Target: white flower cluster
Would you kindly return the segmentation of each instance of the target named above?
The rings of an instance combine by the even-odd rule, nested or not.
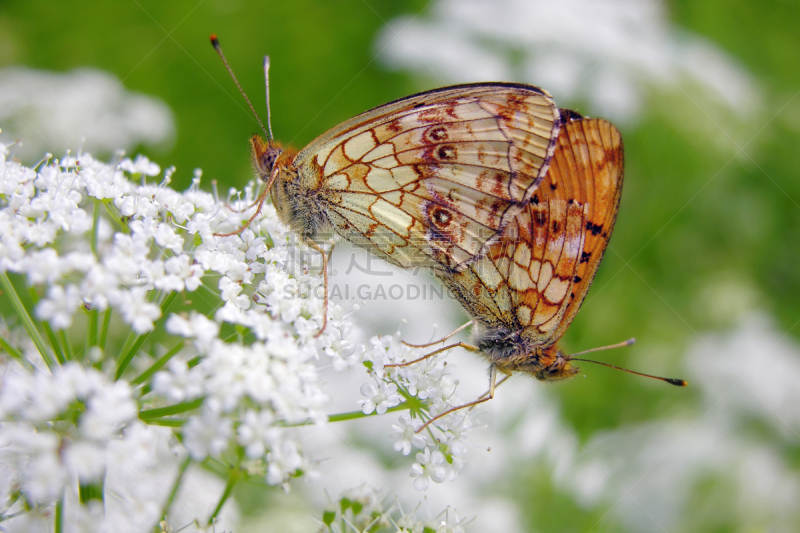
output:
[[[347,337],[351,328],[342,308],[331,305],[325,330],[319,335],[324,310],[320,291],[297,292],[291,286],[321,287],[321,275],[302,269],[304,246],[293,243],[270,205],[240,235],[217,236],[235,230],[254,213],[252,187],[236,202],[224,202],[199,189],[200,173],[196,171],[192,186],[182,194],[168,187],[174,168],[167,169],[157,184],[147,181],[162,170],[144,157],[105,164],[84,153],[52,161],[50,156],[32,169],[8,158],[8,147],[0,144],[0,279],[5,297],[16,298],[19,320],[12,331],[4,332],[0,368],[0,521],[28,520],[29,516],[53,516],[53,505],[88,504],[86,493],[76,494],[78,485],[98,485],[101,492],[119,494],[124,487],[105,486],[111,442],[135,450],[142,427],[169,431],[174,471],[181,460],[204,461],[257,475],[267,484],[285,486],[290,476],[309,475],[312,462],[304,455],[298,426],[327,420],[321,408],[328,399],[319,386],[316,358],[340,372],[357,361]],[[127,507],[169,512],[169,479],[159,490],[126,497]],[[33,299],[33,310],[26,310],[18,292]],[[147,462],[128,454],[132,469]]]
[[[398,335],[372,338],[370,342],[372,349],[361,354],[366,366],[371,369],[374,381],[363,384],[360,391],[365,398],[358,402],[363,412],[368,415],[374,411],[381,414],[404,401],[409,404],[410,412],[401,415],[391,434],[395,450],[409,456],[412,449],[423,450],[416,453],[416,463],[412,464],[411,475],[416,489],[425,490],[431,480],[437,483],[455,479],[463,466],[463,458],[467,451],[466,438],[474,425],[472,412],[468,409],[456,410],[439,418],[435,417],[465,403],[455,394],[458,382],[454,380],[440,354],[406,366],[385,367],[389,365],[413,361],[426,354],[425,350],[412,348],[402,343]],[[434,420],[423,429],[424,424]]]
[[[15,486],[24,493],[29,502],[36,504],[46,504],[60,497],[69,479],[77,479],[82,483],[95,483],[103,479],[106,467],[106,449],[110,441],[120,436],[121,429],[136,419],[138,409],[129,386],[126,382],[112,382],[93,368],[86,369],[73,361],[61,367],[52,375],[45,372],[29,372],[14,362],[5,367],[5,373],[0,384],[0,419],[5,421],[0,432],[0,460],[9,476],[3,483],[0,501],[4,503],[12,499],[10,492]]]
[[[457,513],[449,508],[438,515],[429,519],[420,519],[418,509],[407,509],[398,501],[388,504],[374,488],[364,485],[343,492],[337,502],[331,503],[323,514],[324,530],[333,533],[358,533],[366,531],[390,531],[398,533],[464,533],[465,520],[459,519]]]

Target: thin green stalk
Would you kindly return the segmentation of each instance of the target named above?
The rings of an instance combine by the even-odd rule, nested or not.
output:
[[[62,329],[59,332],[59,336],[65,353],[64,354],[67,361],[74,359],[74,353],[71,346],[66,334],[66,331]]]
[[[64,354],[53,330],[47,321],[40,321],[55,355],[56,358],[61,365],[66,361]],[[33,304],[34,309],[38,303],[38,295],[34,286],[29,286],[29,295]]]
[[[102,202],[98,199],[94,199],[93,220],[92,232],[91,237],[91,250],[93,255],[97,256],[97,251],[99,228],[100,214],[100,210]]]
[[[110,308],[105,311],[104,316],[100,339],[98,346],[105,352],[106,343],[108,335],[108,333],[111,317],[112,312]]]
[[[56,503],[54,518],[54,529],[55,533],[63,533],[64,503],[64,496],[62,496]]]
[[[23,354],[2,337],[0,337],[0,347],[13,358],[18,361],[21,365],[27,369],[27,370],[31,371],[35,368],[25,358]]]
[[[160,418],[193,410],[201,406],[205,398],[198,398],[198,399],[186,402],[183,402],[166,407],[144,410],[139,411],[139,418],[146,422],[155,418]]]
[[[121,228],[122,232],[126,234],[131,233],[128,225],[123,222],[118,212],[113,208],[111,203],[103,201],[103,205],[112,221]]]
[[[240,476],[241,472],[238,463],[235,467],[231,468],[226,485],[218,503],[214,510],[210,516],[207,523],[211,525],[217,517],[222,508],[231,494],[234,487]]]
[[[28,334],[50,370],[55,367],[56,363],[52,355],[45,345],[45,341],[35,325],[33,320],[25,307],[22,303],[6,272],[0,273],[0,284],[5,292],[9,297],[16,312]]]
[[[364,414],[361,410],[352,412],[337,414],[328,416],[328,422],[339,422],[344,421],[375,416],[379,416],[376,411],[369,414]],[[412,407],[406,402],[387,409],[386,413],[407,410]],[[286,425],[288,427],[305,425],[311,422],[309,420],[302,423]]]
[[[89,320],[87,340],[85,352],[87,356],[90,348],[97,345],[98,337],[98,325],[99,311],[93,305],[89,313]],[[93,201],[93,223],[91,237],[91,250],[94,256],[97,257],[98,251],[99,227],[101,207],[102,201],[95,198]]]
[[[125,352],[118,365],[115,375],[116,381],[120,378],[131,361],[140,348],[150,335],[153,330],[137,337],[129,349]],[[161,320],[165,316],[166,311],[177,296],[178,292],[171,292],[164,300],[161,305]]]
[[[98,336],[99,314],[98,310],[96,308],[92,308],[89,313],[89,319],[87,336],[86,349],[87,354],[90,347],[97,345],[99,340]]]
[[[54,332],[50,326],[46,321],[42,321],[41,323],[58,362],[63,365],[66,360],[58,340]]]
[[[153,374],[159,370],[176,354],[184,347],[184,341],[180,341],[179,343],[166,353],[141,374],[131,381],[131,385],[137,385],[143,383],[150,378]]]
[[[98,483],[88,484],[79,484],[79,498],[81,503],[85,504],[92,500],[96,500],[102,502],[104,501],[104,480],[102,480]]]
[[[148,419],[146,423],[152,426],[173,427],[177,428],[182,427],[187,423],[187,419],[178,419],[170,418],[168,419],[165,418],[161,419]]]
[[[174,501],[181,483],[188,468],[191,463],[191,457],[188,455],[180,466],[175,480],[166,501],[162,507],[162,512],[160,516],[160,520],[166,520],[169,509]],[[154,533],[159,533],[161,530],[158,524],[154,527]]]

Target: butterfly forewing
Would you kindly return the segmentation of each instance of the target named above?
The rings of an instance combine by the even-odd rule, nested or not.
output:
[[[301,169],[308,188],[317,191],[329,208],[329,216],[337,231],[401,267],[420,265],[459,270],[485,253],[489,244],[498,239],[507,223],[528,203],[550,163],[560,122],[558,111],[548,94],[532,86],[495,83],[458,86],[423,93],[381,106],[349,120],[318,138],[296,156],[293,164]]]

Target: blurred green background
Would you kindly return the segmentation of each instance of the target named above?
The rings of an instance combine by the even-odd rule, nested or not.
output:
[[[800,61],[800,3],[787,1],[672,1],[662,5],[671,28],[707,39],[752,75],[760,95],[760,110],[744,119],[726,120],[724,109],[711,120],[676,88],[651,86],[636,121],[620,124],[626,148],[626,181],[616,230],[587,302],[564,340],[565,348],[579,350],[637,336],[636,347],[600,357],[624,366],[669,376],[687,377],[687,350],[715,332],[724,334],[744,329],[757,313],[773,320],[773,339],[796,342],[800,334],[800,275],[798,245],[800,241]],[[241,186],[252,177],[247,138],[260,130],[207,40],[215,32],[240,81],[262,117],[264,112],[261,57],[271,55],[272,123],[277,139],[298,147],[347,118],[381,103],[442,84],[434,76],[387,68],[375,39],[387,22],[403,15],[426,20],[433,9],[432,2],[383,0],[263,2],[241,0],[96,2],[7,0],[0,4],[0,67],[17,65],[62,72],[78,67],[92,67],[116,74],[126,89],[159,97],[173,110],[177,133],[172,147],[138,147],[162,166],[177,165],[173,185],[180,190],[189,185],[195,167],[204,169],[204,186],[216,178],[224,192],[228,186]],[[573,429],[579,446],[616,430],[666,419],[710,423],[716,403],[700,382],[683,391],[597,368],[590,378],[547,389],[565,425]],[[503,483],[482,489],[517,502],[521,523],[530,531],[603,531],[636,530],[632,523],[611,512],[613,500],[581,501],[553,475],[552,464],[536,459]],[[692,503],[680,508],[677,531],[800,531],[797,512],[749,521],[739,505],[737,481],[713,472],[681,483]],[[777,410],[778,422],[753,416],[733,417],[733,432],[776,457],[789,479],[800,484],[800,432],[794,412]],[[733,396],[749,382],[769,381],[776,371],[767,346],[735,360],[748,362],[731,386]],[[709,379],[728,370],[724,352],[707,369]],[[580,99],[563,101],[555,91],[556,102],[591,113]]]

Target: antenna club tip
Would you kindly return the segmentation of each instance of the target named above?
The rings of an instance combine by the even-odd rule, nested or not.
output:
[[[266,56],[265,54],[263,62],[265,68],[269,67],[270,65],[270,58],[267,54]]]
[[[666,378],[665,381],[670,384],[677,386],[684,387],[688,386],[688,382],[684,380],[671,378]]]
[[[212,33],[210,36],[210,41],[213,47],[217,48],[219,47],[219,41],[217,37],[217,35]]]
[[[636,340],[635,338],[631,338],[626,341],[625,340],[625,345],[628,346],[635,344]]]

